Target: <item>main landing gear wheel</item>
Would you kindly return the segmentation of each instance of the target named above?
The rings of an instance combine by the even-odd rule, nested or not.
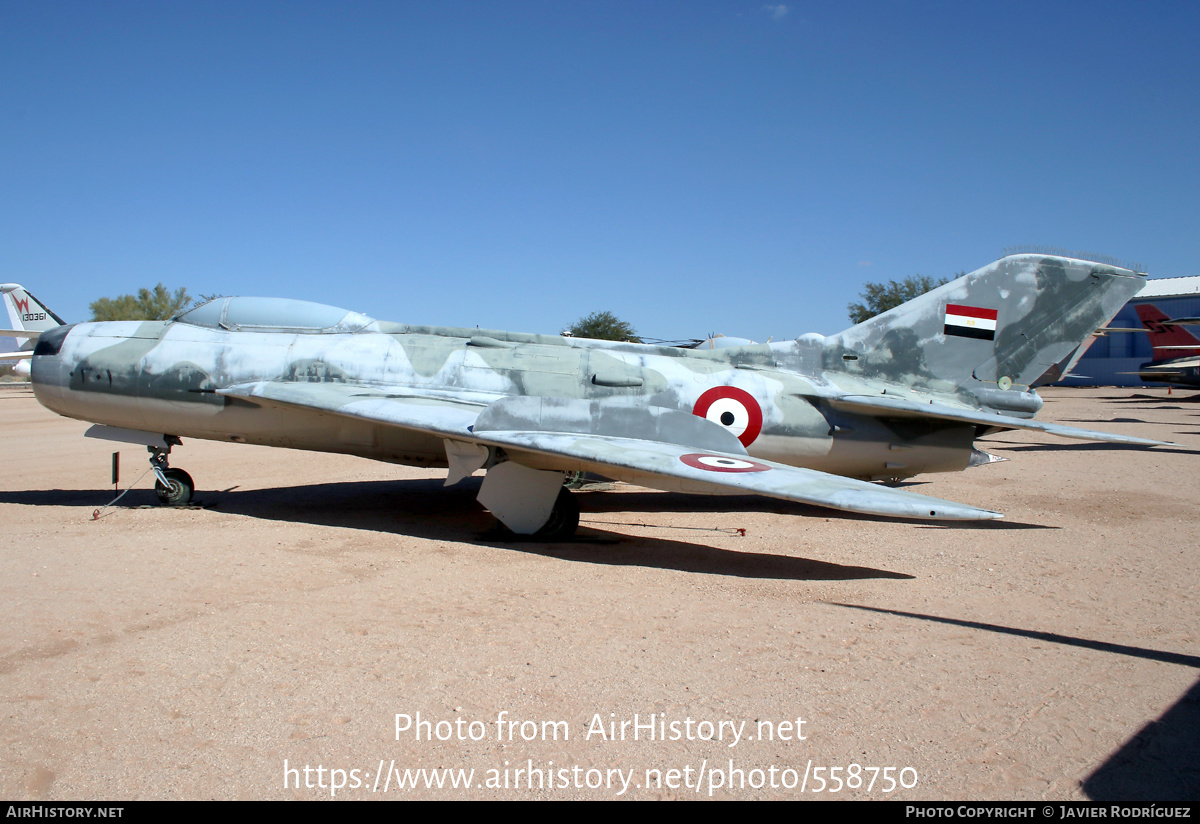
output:
[[[560,490],[547,523],[535,533],[535,537],[551,540],[565,540],[571,538],[576,532],[580,516],[580,508],[578,499],[565,487]]]
[[[185,506],[191,501],[194,490],[194,482],[190,475],[183,470],[175,468],[167,468],[161,471],[167,481],[166,486],[161,479],[155,481],[155,492],[161,504],[168,506]]]

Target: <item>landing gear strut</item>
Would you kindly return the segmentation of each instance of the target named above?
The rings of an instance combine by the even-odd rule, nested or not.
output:
[[[185,506],[191,501],[194,490],[194,482],[188,473],[180,469],[170,468],[168,462],[169,446],[165,448],[151,446],[147,449],[151,453],[150,462],[156,478],[155,492],[161,504],[168,506]]]

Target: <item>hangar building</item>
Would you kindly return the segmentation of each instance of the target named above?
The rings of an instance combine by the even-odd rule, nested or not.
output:
[[[1141,332],[1124,332],[1098,337],[1078,362],[1072,372],[1060,385],[1144,386],[1137,373],[1141,365],[1152,360],[1155,354],[1148,334]],[[1169,318],[1200,317],[1200,276],[1150,279],[1142,291],[1125,305],[1110,323],[1110,327],[1143,328],[1136,307],[1140,305],[1153,305]],[[1179,326],[1200,340],[1200,326]],[[1161,359],[1185,356],[1188,352],[1160,352]]]

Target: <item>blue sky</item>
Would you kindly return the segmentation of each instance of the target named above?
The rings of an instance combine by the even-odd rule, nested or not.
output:
[[[160,283],[199,293],[280,295],[332,303],[390,320],[554,333],[594,309],[611,309],[646,335],[677,339],[717,332],[762,339],[840,331],[863,283],[920,274],[946,276],[985,265],[1011,245],[1036,244],[1098,252],[1143,264],[1154,278],[1199,274],[1200,5],[1193,2],[631,2],[582,0],[479,2],[4,2],[0,11],[0,280],[24,283],[67,320],[87,320],[89,302]]]

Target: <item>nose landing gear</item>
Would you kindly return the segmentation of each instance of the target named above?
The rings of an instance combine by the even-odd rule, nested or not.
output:
[[[150,462],[156,478],[155,492],[161,504],[167,506],[184,506],[191,502],[194,491],[194,482],[190,475],[183,470],[168,467],[169,446],[165,448],[151,446],[147,449],[151,453]]]

